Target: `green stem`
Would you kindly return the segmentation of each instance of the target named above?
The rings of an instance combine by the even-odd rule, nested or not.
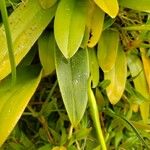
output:
[[[8,20],[8,16],[6,6],[5,0],[1,0],[0,3],[0,7],[3,21],[4,25],[5,31],[7,42],[9,57],[11,69],[12,77],[12,84],[14,85],[16,81],[16,70],[15,59],[13,51],[13,46],[11,34],[10,28]]]
[[[70,140],[72,136],[73,130],[73,126],[71,125],[69,130],[68,139]]]
[[[91,80],[89,80],[88,94],[89,98],[89,105],[91,113],[92,118],[97,132],[99,142],[100,142],[102,149],[103,150],[107,150],[106,144],[104,138],[101,127],[99,116],[98,108],[96,102],[95,97],[92,90],[91,89]]]

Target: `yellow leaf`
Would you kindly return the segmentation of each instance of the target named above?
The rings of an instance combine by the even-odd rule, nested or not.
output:
[[[137,77],[133,80],[135,88],[135,89],[142,94],[145,98],[149,99],[150,97],[148,90],[148,87],[144,73],[144,72],[143,68],[142,63],[139,57],[134,54],[129,54],[127,58],[128,58],[128,64],[132,77]],[[149,103],[147,102],[143,102],[140,106],[141,115],[143,119],[144,123],[147,123],[148,122],[149,112]]]
[[[106,88],[107,94],[109,99],[112,104],[115,104],[120,100],[125,88],[125,86],[127,74],[126,58],[125,54],[123,50],[120,45],[119,49],[118,47],[118,52],[116,61],[115,65],[112,69],[111,71],[104,73],[105,80],[106,79],[111,81],[110,85]]]
[[[60,146],[60,147],[57,146],[52,149],[53,150],[67,150],[64,146]]]
[[[117,15],[119,10],[118,1],[116,0],[94,0],[97,5],[106,13],[113,18],[115,18]]]
[[[98,57],[98,61],[101,68],[104,72],[108,72],[112,69],[115,64],[116,59],[117,55],[118,48],[119,42],[119,35],[118,31],[112,30],[104,30],[102,34],[98,44],[98,51],[97,53]]]
[[[8,88],[10,86],[11,76],[9,76],[2,81],[1,80],[0,89],[0,96],[1,94],[0,103],[0,147],[4,142],[15,126],[17,122],[21,116],[28,103],[35,91],[41,79],[42,73],[41,69],[37,66],[28,66],[30,67],[19,68],[17,71],[17,80],[15,86]]]
[[[91,36],[88,42],[88,46],[90,47],[94,47],[98,42],[101,34],[102,32],[104,20],[104,15],[105,15],[103,11],[96,5],[94,5],[94,9],[92,13],[92,16],[90,21],[90,25],[89,29],[90,27]]]
[[[144,48],[140,48],[142,59],[144,70],[146,78],[148,85],[149,91],[150,93],[150,58],[146,56],[146,49]]]

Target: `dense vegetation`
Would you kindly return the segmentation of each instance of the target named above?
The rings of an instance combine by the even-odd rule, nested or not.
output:
[[[0,150],[101,150],[139,150],[150,149],[150,45],[150,0],[144,0],[59,0],[0,0],[0,7],[1,12],[0,19]]]

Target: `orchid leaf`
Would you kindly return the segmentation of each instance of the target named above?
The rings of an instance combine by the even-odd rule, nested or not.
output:
[[[41,77],[40,68],[36,66],[31,66],[29,67],[18,69],[17,74],[17,78],[16,85],[12,87],[12,85],[9,89],[8,87],[11,81],[11,76],[9,76],[3,80],[0,84],[0,96],[1,94],[0,106],[0,146],[2,145],[15,126],[17,122],[21,116],[24,110],[35,91],[40,81]]]
[[[103,31],[103,32],[98,44],[98,51],[97,53],[98,57],[98,61],[101,68],[104,72],[108,72],[112,69],[115,64],[116,59],[117,55],[119,40],[119,35],[118,31],[112,30],[107,30]]]
[[[52,73],[55,69],[54,53],[55,42],[53,33],[45,32],[47,33],[43,33],[39,39],[38,41],[39,51],[39,55],[42,66],[43,66],[44,74],[46,76]]]
[[[90,34],[91,36],[88,42],[88,47],[94,47],[98,42],[102,32],[104,20],[104,17],[105,13],[96,5],[94,5],[93,12],[91,13],[92,17],[91,18],[89,27],[90,29]]]
[[[124,7],[136,10],[141,11],[148,12],[149,14],[150,10],[150,1],[148,0],[141,0],[143,1],[139,0],[119,0],[119,4]]]
[[[23,3],[17,8],[14,11],[10,16],[9,19],[10,27],[11,31],[15,57],[16,65],[18,65],[23,58],[31,48],[38,38],[42,32],[46,27],[52,19],[55,13],[56,8],[56,4],[55,6],[45,10],[41,7],[38,1],[39,0],[29,0],[28,2],[24,3]],[[10,66],[8,54],[6,39],[4,28],[3,24],[0,28],[0,46],[1,44],[0,51],[0,80],[1,80],[7,76],[11,71]]]
[[[110,80],[111,82],[106,89],[107,93],[109,99],[112,104],[116,104],[121,98],[125,88],[126,79],[127,75],[127,71],[126,58],[125,54],[121,46],[119,46],[117,55],[116,62],[114,66],[111,71],[104,73],[104,76],[106,80]]]
[[[76,53],[80,46],[81,45],[85,30],[86,21],[87,15],[87,9],[89,6],[89,1],[85,0],[61,0],[58,6],[56,13],[54,24],[54,32],[56,41],[59,48],[63,54],[66,58],[70,58]]]
[[[56,71],[59,85],[62,96],[68,115],[73,126],[76,127],[82,118],[86,108],[88,96],[87,95],[87,91],[89,72],[89,66],[88,55],[87,50],[81,49],[79,49],[77,53],[70,59],[66,59],[63,55],[58,48],[56,48],[55,55],[56,67]]]
[[[127,58],[128,58],[128,64],[132,77],[137,76],[133,81],[135,86],[135,89],[140,93],[147,99],[149,99],[150,97],[148,90],[148,86],[147,84],[145,75],[143,69],[142,63],[140,59],[137,55],[133,54],[129,54]],[[148,122],[149,112],[149,103],[147,102],[143,102],[140,106],[141,115],[143,119],[144,123],[147,123]]]
[[[117,15],[119,10],[118,1],[116,0],[108,0],[110,1],[106,0],[108,1],[104,0],[94,0],[95,3],[106,13],[113,18],[115,18]]]
[[[90,48],[88,49],[89,55],[89,60],[90,66],[89,64],[90,68],[90,71],[92,83],[92,87],[94,88],[98,85],[99,81],[99,68],[98,61],[96,55],[95,49],[94,48]]]

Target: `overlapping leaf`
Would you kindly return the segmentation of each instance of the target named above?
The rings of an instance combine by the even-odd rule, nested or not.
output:
[[[71,58],[77,51],[81,44],[84,34],[87,16],[87,13],[89,5],[89,1],[85,0],[61,0],[58,6],[56,13],[54,24],[54,30],[56,41],[60,50],[66,58]]]
[[[150,60],[148,56],[146,54],[146,49],[144,48],[140,48],[142,59],[144,71],[146,79],[148,84],[149,91],[150,93]]]
[[[133,9],[140,11],[144,11],[149,13],[150,11],[150,1],[148,0],[119,0],[119,3],[121,6]]]
[[[0,93],[1,97],[0,104],[0,146],[1,146],[8,136],[12,130],[15,126],[17,122],[22,114],[30,99],[34,93],[40,81],[41,77],[40,68],[36,66],[29,67],[22,69],[22,68],[18,70],[17,75],[18,78],[17,79],[16,85],[12,87],[8,87],[11,82],[11,78],[10,76],[5,79],[1,82],[0,87]]]
[[[93,6],[93,11],[91,13],[91,18],[89,22],[90,34],[91,36],[88,42],[88,46],[90,47],[94,47],[98,42],[102,32],[104,20],[104,17],[105,13],[96,5]]]
[[[110,1],[106,0],[108,1],[104,0],[94,0],[97,5],[105,12],[113,18],[117,16],[115,15],[117,15],[119,10],[118,1],[116,0],[108,0]]]
[[[104,72],[108,72],[112,69],[115,64],[118,48],[119,40],[119,35],[118,31],[112,30],[107,30],[103,31],[103,32],[98,44],[98,54],[97,52],[98,57],[98,61],[100,66]]]
[[[150,97],[150,96],[148,92],[148,86],[146,80],[145,75],[143,71],[143,68],[140,58],[134,54],[130,54],[129,56],[128,54],[128,64],[132,77],[137,77],[133,80],[135,87],[135,89],[139,92],[147,99],[149,99]],[[148,102],[144,102],[144,103],[140,105],[141,115],[145,123],[147,123],[149,114],[149,104]]]
[[[77,53],[70,59],[66,59],[60,51],[60,50],[56,48],[55,54],[56,66],[57,77],[58,79],[60,89],[62,96],[68,115],[73,126],[76,127],[82,118],[86,108],[87,102],[87,85],[89,74],[89,66],[88,55],[87,50],[81,49],[79,49]]]
[[[39,55],[41,63],[43,67],[44,73],[44,75],[48,75],[52,73],[55,69],[54,54],[54,52],[55,42],[53,33],[46,32],[48,33],[43,33],[41,37],[40,37],[38,41],[39,51]]]
[[[38,38],[42,32],[46,27],[48,24],[52,19],[55,13],[56,8],[56,4],[54,7],[44,10],[40,5],[38,0],[29,0],[29,1],[24,4],[23,2],[11,15],[10,14],[9,21],[11,30],[12,38],[14,49],[16,64],[20,64],[19,63],[27,53]],[[5,33],[3,25],[0,29],[0,77],[0,81],[10,73],[10,67],[6,40]]]
[[[92,83],[92,87],[94,88],[98,85],[99,81],[99,67],[97,58],[96,53],[94,48],[90,49],[88,49],[89,55],[89,62],[90,66],[89,64],[90,68],[90,71]]]
[[[116,104],[120,99],[124,91],[125,87],[126,80],[127,74],[126,57],[124,52],[122,48],[120,47],[122,46],[119,46],[117,55],[116,62],[114,66],[111,71],[104,73],[105,80],[106,79],[111,81],[110,85],[106,88],[107,94],[109,99],[112,104]]]

